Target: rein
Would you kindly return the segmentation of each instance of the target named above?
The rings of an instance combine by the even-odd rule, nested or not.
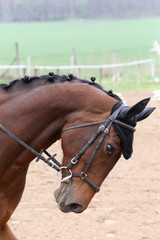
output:
[[[52,168],[53,168],[57,171],[59,172],[60,171],[62,166],[55,158],[55,157],[57,154],[50,155],[47,151],[43,151],[43,149],[41,149],[41,151],[39,153],[24,142],[16,136],[1,124],[0,125],[0,129],[2,130],[9,136],[25,148],[36,156],[37,156],[36,161],[37,162],[41,159],[43,161]],[[47,158],[46,159],[43,155],[42,157],[43,152],[49,157]]]
[[[55,158],[56,154],[50,155],[47,151],[42,149],[39,153],[24,142],[16,136],[1,124],[0,125],[0,129],[17,142],[37,157],[36,161],[37,163],[40,159],[44,162],[49,166],[59,172],[63,169],[64,169],[68,170],[69,174],[62,174],[62,178],[60,178],[61,183],[62,182],[66,182],[73,177],[79,177],[83,180],[87,182],[92,189],[96,192],[100,192],[100,188],[87,177],[87,172],[95,156],[103,141],[105,137],[109,132],[111,125],[114,123],[129,130],[133,132],[135,131],[135,128],[128,124],[122,122],[116,119],[118,115],[118,114],[126,105],[122,103],[118,108],[118,109],[113,112],[107,120],[89,123],[87,124],[78,125],[69,127],[62,130],[62,132],[82,127],[97,125],[98,124],[103,123],[103,124],[99,126],[97,130],[85,145],[71,161],[68,166],[62,166],[62,164],[58,162]],[[91,156],[83,171],[80,174],[76,173],[72,173],[72,172],[71,168],[78,162],[80,158],[95,140],[102,132],[102,135]],[[41,155],[45,153],[47,157],[47,158]]]

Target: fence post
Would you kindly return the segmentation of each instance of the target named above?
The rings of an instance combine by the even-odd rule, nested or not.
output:
[[[77,74],[80,79],[81,77],[81,69],[79,67],[77,70]]]
[[[151,63],[151,73],[152,81],[155,82],[155,61],[154,59]]]
[[[99,76],[100,80],[99,81],[101,85],[103,74],[103,70],[104,69],[100,68],[100,78]]]
[[[113,64],[116,64],[117,60],[117,58],[116,53],[113,53]],[[116,82],[117,74],[117,70],[115,66],[114,69],[114,73],[113,78]]]
[[[24,68],[23,69],[23,76],[27,75],[26,74],[26,70],[28,69]]]
[[[27,58],[27,73],[30,77],[31,73],[31,57],[29,55]]]
[[[139,86],[140,82],[140,64],[137,64],[137,83]]]
[[[116,74],[116,81],[119,86],[121,82],[120,72],[120,69],[121,68],[117,67]]]
[[[37,76],[38,74],[38,69],[36,68],[34,68],[34,75]]]
[[[71,62],[71,66],[77,65],[76,53],[74,48],[72,49]],[[71,67],[71,72],[73,72],[73,69]]]
[[[17,42],[15,43],[16,51],[16,64],[19,65],[19,47]],[[18,68],[17,70],[17,74],[18,78],[20,77],[20,73]]]
[[[59,75],[60,73],[60,71],[57,67],[56,72],[56,74]]]

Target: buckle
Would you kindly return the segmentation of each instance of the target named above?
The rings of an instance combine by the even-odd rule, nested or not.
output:
[[[83,172],[81,172],[81,177],[83,181],[84,177],[87,177],[87,174]]]
[[[103,125],[102,124],[99,128],[99,130],[103,132],[105,130],[105,126]]]
[[[105,134],[108,134],[109,133],[109,129],[107,128],[104,130]]]
[[[74,166],[78,161],[78,159],[74,160],[76,159],[74,157],[71,161],[71,162]]]

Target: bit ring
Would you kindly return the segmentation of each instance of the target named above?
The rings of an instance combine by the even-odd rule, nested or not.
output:
[[[57,173],[57,178],[62,182],[64,182],[71,178],[72,178],[72,173],[71,169],[69,169],[65,166],[61,166],[60,169],[60,171],[58,172]],[[67,176],[63,178],[61,177],[59,177],[59,172],[61,171],[61,169],[67,169],[68,170],[70,175]]]

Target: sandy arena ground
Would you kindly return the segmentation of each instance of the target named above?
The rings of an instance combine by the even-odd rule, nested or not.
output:
[[[72,213],[66,214],[62,213],[58,208],[53,195],[54,191],[60,186],[56,176],[56,172],[51,169],[41,162],[37,163],[33,162],[30,167],[27,177],[27,181],[22,200],[15,212],[10,221],[10,225],[19,240],[113,240],[160,240],[160,101],[150,101],[149,106],[156,106],[157,110],[147,119],[138,124],[134,142],[134,152],[132,158],[127,161],[121,158],[103,184],[100,191],[94,198],[85,212],[77,215]],[[152,96],[152,92],[145,93],[124,93],[123,96],[127,104],[131,105],[145,97]],[[62,155],[60,147],[60,142],[56,142],[51,148],[52,151],[57,153],[60,160]]]

